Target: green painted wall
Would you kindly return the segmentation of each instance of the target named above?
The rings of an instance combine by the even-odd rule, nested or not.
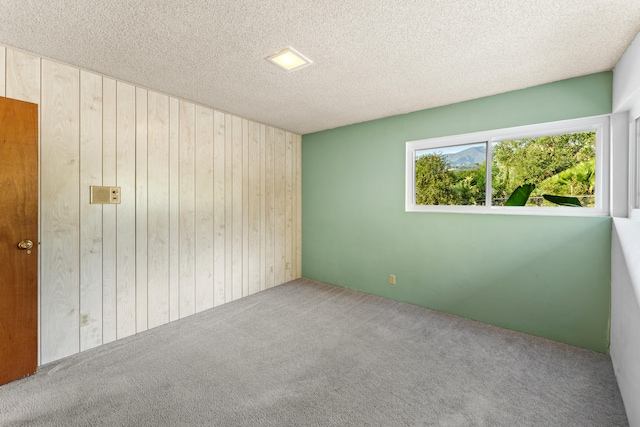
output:
[[[605,72],[456,104],[305,135],[302,139],[303,276],[320,281],[406,302],[606,353],[609,346],[611,218],[517,216],[489,214],[408,213],[404,211],[405,141],[611,113],[612,73]],[[389,274],[397,275],[397,285],[388,285]]]

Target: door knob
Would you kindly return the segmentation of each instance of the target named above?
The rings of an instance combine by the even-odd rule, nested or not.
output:
[[[33,243],[32,241],[27,239],[28,240],[24,240],[18,243],[18,247],[22,250],[28,250],[32,248],[33,247]]]

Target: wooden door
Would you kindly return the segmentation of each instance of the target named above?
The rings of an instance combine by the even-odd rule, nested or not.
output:
[[[0,198],[0,385],[34,373],[37,367],[37,287],[38,233],[37,221],[38,201],[38,153],[37,149],[38,133],[38,108],[36,104],[0,97],[0,186],[2,190]]]

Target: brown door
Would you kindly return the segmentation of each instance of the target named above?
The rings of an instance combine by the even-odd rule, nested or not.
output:
[[[37,122],[38,116],[37,105],[25,102],[0,97],[0,187],[2,191],[0,197],[0,385],[34,373],[37,367],[37,290],[38,230],[37,223],[38,157],[37,145],[38,135]]]

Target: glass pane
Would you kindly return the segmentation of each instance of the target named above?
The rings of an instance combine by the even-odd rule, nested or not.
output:
[[[636,149],[635,170],[635,179],[636,181],[635,186],[634,209],[640,209],[640,117],[635,122],[635,145]]]
[[[484,205],[486,192],[486,160],[487,142],[420,150],[416,151],[415,165],[416,177],[416,205]]]
[[[596,132],[581,132],[503,141],[492,144],[493,161],[492,166],[492,206],[503,206],[516,189],[523,185],[532,184],[532,190],[528,198],[524,196],[521,201],[528,206],[570,206],[595,207],[595,158]]]

